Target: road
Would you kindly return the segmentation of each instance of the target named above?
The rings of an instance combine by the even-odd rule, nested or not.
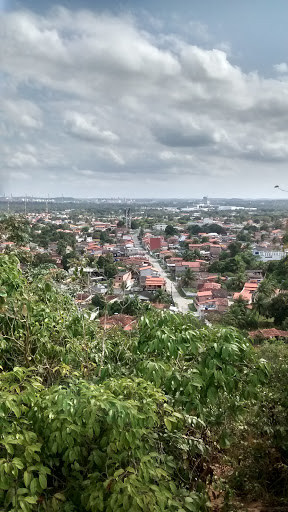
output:
[[[168,293],[172,291],[172,294],[175,305],[182,313],[187,313],[189,310],[189,304],[188,300],[180,295],[175,286],[174,282],[170,280],[166,273],[159,264],[158,260],[145,251],[145,255],[149,260],[155,269],[157,269],[161,277],[163,277],[166,281],[166,288]],[[137,234],[133,234],[134,247],[142,251],[144,250],[140,244],[138,239]]]

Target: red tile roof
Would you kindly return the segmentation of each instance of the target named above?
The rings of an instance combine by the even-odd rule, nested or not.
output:
[[[127,315],[121,314],[117,315],[115,315],[107,317],[101,317],[100,319],[100,323],[102,327],[107,329],[111,328],[115,326],[121,327],[125,330],[130,330],[136,327],[136,323],[137,321],[135,317]]]
[[[264,337],[262,338],[266,338],[281,337],[288,338],[288,331],[285,331],[279,330],[275,328],[270,328],[272,329],[260,329],[257,331],[253,331],[249,332],[249,336],[253,338],[260,336]]]
[[[156,285],[165,284],[165,279],[160,277],[146,277],[145,284],[148,285]]]

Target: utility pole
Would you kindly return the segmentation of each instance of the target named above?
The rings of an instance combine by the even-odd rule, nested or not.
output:
[[[27,211],[27,194],[25,195],[24,204],[24,211],[26,217]]]

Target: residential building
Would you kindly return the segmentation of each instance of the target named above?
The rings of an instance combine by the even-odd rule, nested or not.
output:
[[[150,291],[165,290],[166,288],[166,282],[164,278],[160,277],[146,277],[144,288],[146,291]]]
[[[140,268],[139,267],[140,283],[141,284],[145,284],[146,278],[149,277],[159,277],[159,273],[157,269],[156,269],[151,266],[144,266]]]
[[[253,255],[258,257],[261,261],[265,262],[268,261],[279,261],[284,258],[288,255],[288,251],[287,250],[275,249],[270,249],[263,247],[259,247],[259,246],[254,249],[253,250]]]
[[[182,262],[176,263],[175,264],[175,274],[176,276],[180,276],[184,274],[187,269],[191,269],[194,272],[200,272],[200,268],[201,266],[200,261],[189,262],[183,261]]]
[[[117,274],[114,278],[113,287],[117,290],[122,289],[122,288],[125,283],[125,287],[128,289],[131,288],[132,284],[133,284],[132,275],[131,271],[127,271],[125,272],[121,272]]]

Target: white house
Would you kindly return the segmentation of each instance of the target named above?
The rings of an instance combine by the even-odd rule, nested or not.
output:
[[[271,261],[279,261],[287,256],[288,252],[283,250],[277,250],[265,248],[256,247],[253,251],[253,255],[257,257],[262,261],[264,262]]]

